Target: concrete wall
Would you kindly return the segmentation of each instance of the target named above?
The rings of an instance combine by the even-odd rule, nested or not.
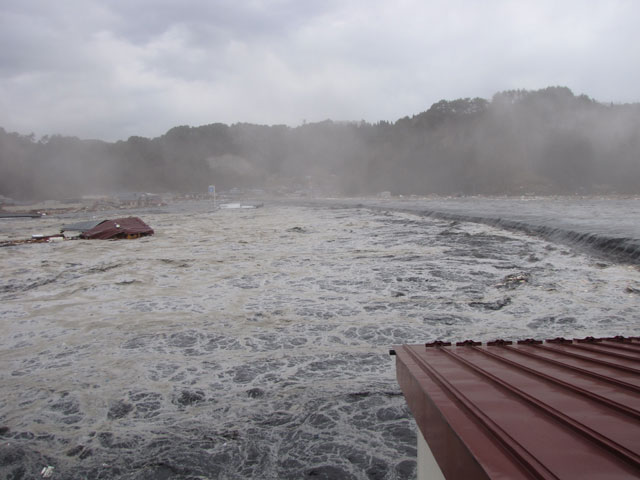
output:
[[[419,428],[417,430],[417,445],[418,454],[417,463],[417,480],[446,480],[436,461],[430,449]]]

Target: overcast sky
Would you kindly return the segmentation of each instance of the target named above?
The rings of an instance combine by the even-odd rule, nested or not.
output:
[[[534,89],[560,85],[604,102],[640,102],[640,0],[589,0],[386,0],[1,0],[0,5],[0,127],[22,133],[69,135],[113,141],[134,135],[156,137],[175,125],[200,125],[218,122],[300,125],[303,121],[338,120],[392,121],[421,112],[439,100],[481,96],[488,99],[498,91],[521,88]]]

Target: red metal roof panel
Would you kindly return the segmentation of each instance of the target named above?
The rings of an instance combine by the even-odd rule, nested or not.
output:
[[[555,339],[544,343],[531,341],[515,343],[502,341],[481,345],[477,342],[462,342],[454,346],[439,344],[399,346],[395,348],[398,381],[423,435],[431,449],[446,478],[599,478],[608,479],[640,477],[640,343],[636,340],[604,339],[577,341]]]
[[[89,239],[106,239],[117,238],[128,235],[153,235],[154,231],[150,226],[137,217],[128,217],[126,218],[120,218],[112,220],[105,220],[94,227],[80,234],[80,238]]]

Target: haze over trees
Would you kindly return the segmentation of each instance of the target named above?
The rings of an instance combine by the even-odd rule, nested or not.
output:
[[[54,135],[36,139],[34,135],[10,133],[0,127],[0,195],[18,199],[63,198],[128,191],[169,192],[204,192],[211,183],[219,189],[256,188],[279,192],[313,188],[316,193],[359,195],[389,191],[394,194],[541,194],[640,193],[640,104],[617,105],[600,103],[584,95],[575,96],[567,87],[551,87],[536,91],[516,90],[496,93],[491,100],[477,98],[435,102],[427,111],[392,122],[336,122],[329,120],[295,127],[242,124],[213,124],[197,127],[179,126],[154,139],[135,137],[113,143]]]

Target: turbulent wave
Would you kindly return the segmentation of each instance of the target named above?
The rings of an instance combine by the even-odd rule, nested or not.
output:
[[[416,201],[409,213],[394,205],[349,209],[268,204],[259,209],[213,211],[209,205],[187,202],[159,211],[136,212],[157,232],[153,237],[129,241],[74,241],[0,248],[0,326],[0,478],[38,478],[44,467],[53,467],[53,478],[139,480],[221,478],[401,480],[415,478],[416,428],[396,381],[394,363],[388,352],[393,345],[441,340],[628,335],[637,333],[639,281],[637,269],[599,259],[540,237],[561,232],[523,234],[521,226],[483,224],[477,212],[445,217],[435,213],[445,211]],[[52,231],[70,220],[51,217],[44,219],[16,219],[0,224],[0,237],[13,238]]]
[[[389,200],[369,199],[320,201],[321,203],[349,208],[356,206],[382,211],[391,210],[421,215],[427,217],[460,222],[472,222],[512,231],[517,231],[538,236],[550,241],[573,246],[616,262],[640,265],[640,198],[579,198],[563,197],[559,198],[535,197],[530,199],[481,197],[462,197],[458,198],[395,199]]]
[[[480,223],[504,229],[524,232],[537,235],[552,241],[571,244],[581,248],[587,248],[616,261],[636,264],[640,264],[640,239],[634,238],[613,236],[601,233],[579,231],[545,225],[541,225],[503,218],[498,218],[459,214],[430,210],[425,210],[420,213],[426,216],[455,221]]]

